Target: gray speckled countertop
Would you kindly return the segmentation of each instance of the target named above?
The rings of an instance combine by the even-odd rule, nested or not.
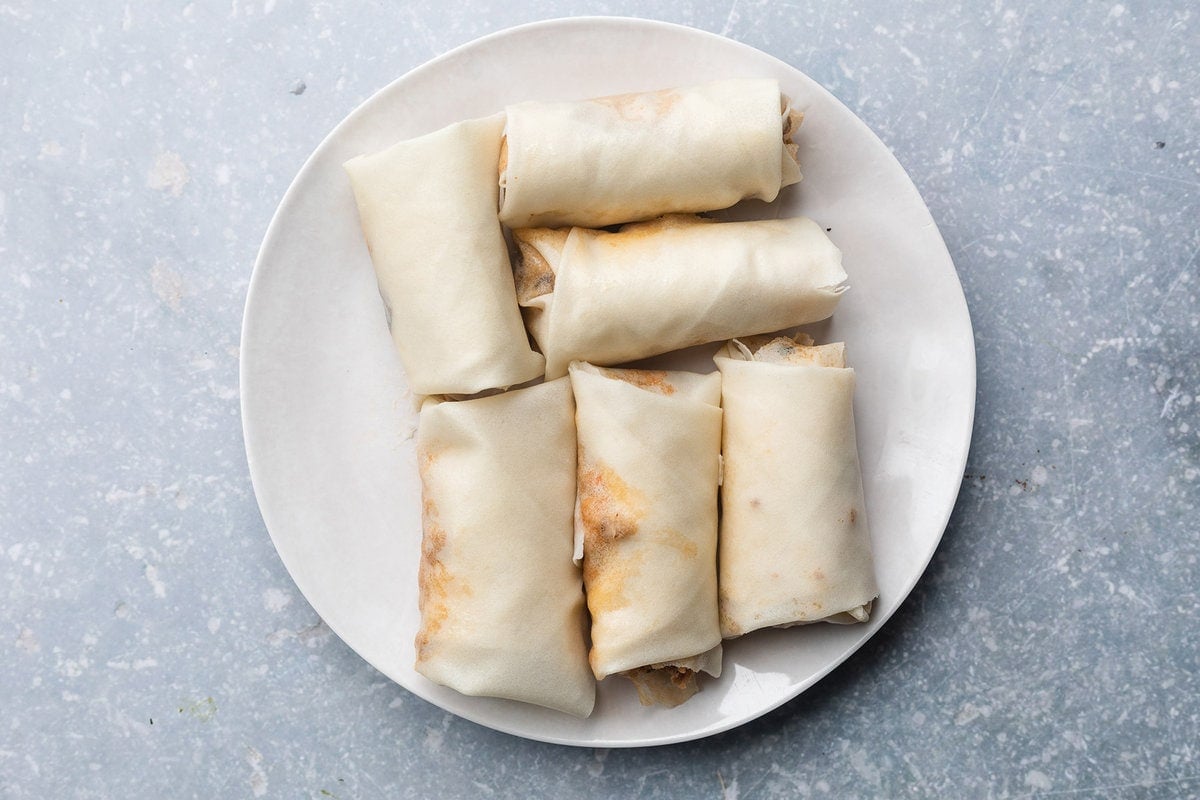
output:
[[[518,22],[582,13],[638,14],[642,3],[540,0],[451,10],[426,2],[394,7],[277,0],[72,5],[13,0],[0,3],[0,762],[3,797],[738,797],[1200,797],[1200,262],[1200,14],[1191,3],[959,3],[683,2],[663,18],[727,35],[787,60],[833,91],[891,146],[924,195],[956,261],[975,326],[979,370],[976,430],[961,496],[939,552],[914,594],[878,636],[812,691],[752,724],[705,741],[649,750],[593,751],[526,742],[452,717],[388,682],[333,636],[295,590],[262,525],[247,474],[238,410],[238,335],[251,265],[273,209],[305,157],[336,122],[382,84],[451,47]]]

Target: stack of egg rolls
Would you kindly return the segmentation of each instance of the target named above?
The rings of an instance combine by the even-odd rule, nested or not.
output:
[[[768,626],[865,620],[876,595],[851,412],[853,377],[837,348],[757,335],[824,319],[833,313],[848,283],[839,252],[819,224],[805,218],[718,222],[700,215],[750,198],[769,201],[801,178],[794,135],[802,117],[771,79],[733,79],[690,87],[577,101],[516,103],[494,117],[468,120],[346,163],[399,359],[421,406],[417,445],[424,506],[416,670],[429,679],[467,694],[509,698],[580,716],[592,713],[596,681],[615,674],[631,679],[643,703],[676,706],[697,692],[699,674],[721,675],[722,640]],[[630,360],[727,339],[712,374],[611,368]],[[516,258],[511,260],[503,228],[511,229]]]

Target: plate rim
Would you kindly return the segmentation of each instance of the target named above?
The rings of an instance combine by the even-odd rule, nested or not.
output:
[[[978,398],[977,351],[972,320],[959,273],[935,219],[911,176],[884,141],[848,106],[800,68],[744,42],[692,26],[668,21],[620,15],[586,15],[536,20],[496,30],[460,44],[404,72],[363,99],[331,129],[310,152],[284,192],[268,224],[257,253],[246,292],[239,338],[239,407],[248,471],[258,511],[278,557],[306,602],[316,611],[316,606],[301,587],[272,527],[261,498],[267,477],[260,472],[250,446],[253,425],[248,412],[248,372],[245,351],[252,310],[260,293],[267,256],[300,187],[318,159],[344,129],[354,124],[374,101],[397,85],[438,66],[465,51],[483,47],[494,40],[542,29],[601,25],[616,28],[627,26],[662,29],[693,35],[752,53],[803,75],[825,99],[841,107],[860,129],[876,142],[896,169],[903,175],[907,188],[930,216],[937,246],[952,268],[970,345],[964,352],[970,367],[964,392],[970,397],[964,429],[954,441],[966,441],[957,462],[956,472],[964,473],[971,449]],[[847,645],[842,654],[793,688],[750,713],[684,733],[637,739],[597,739],[585,741],[551,735],[535,734],[467,711],[447,709],[414,687],[398,681],[359,653],[317,610],[319,616],[355,656],[411,694],[441,710],[481,726],[525,739],[560,745],[596,748],[652,747],[693,741],[722,733],[759,719],[806,692],[861,649],[908,600],[915,586],[925,574],[942,541],[961,492],[962,480],[939,516],[938,532],[927,554],[903,588],[894,607]]]

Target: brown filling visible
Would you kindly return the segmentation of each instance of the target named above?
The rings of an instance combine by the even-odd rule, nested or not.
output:
[[[783,119],[783,129],[782,134],[785,142],[789,142],[802,123],[804,118],[804,112],[788,107]]]
[[[786,364],[802,364],[815,366],[841,368],[845,368],[845,345],[841,342],[818,345],[814,345],[811,338],[804,334],[798,334],[795,338],[781,337],[748,337],[742,341],[752,352],[754,361],[767,363]]]
[[[781,111],[783,115],[782,126],[782,137],[785,149],[791,159],[798,163],[798,144],[792,140],[794,135],[803,122],[804,113],[791,107],[789,98],[781,96]]]
[[[548,258],[544,255],[543,250],[548,249],[554,252],[561,252],[569,235],[569,229],[523,229],[512,232],[520,253],[514,266],[514,279],[518,302],[524,305],[534,298],[553,292],[555,284],[555,272]]]
[[[695,671],[683,667],[667,665],[662,667],[643,666],[620,673],[634,684],[640,703],[644,706],[659,705],[669,708],[677,707],[697,693],[698,689]]]

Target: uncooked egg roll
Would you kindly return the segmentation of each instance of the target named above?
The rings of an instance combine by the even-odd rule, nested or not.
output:
[[[584,582],[592,622],[590,663],[597,680],[617,673],[632,679],[644,704],[678,705],[697,691],[696,675],[700,670],[719,677],[721,669],[721,638],[716,605],[717,488],[721,421],[719,374],[600,368],[577,362],[569,368],[577,403],[578,465],[577,549],[581,541]]]
[[[469,120],[393,146],[381,152],[352,159],[344,165],[351,180],[366,241],[389,317],[392,336],[413,392],[418,395],[449,394],[465,395],[522,383],[542,375],[543,358],[531,350],[515,297],[512,270],[496,210],[498,194],[494,172],[505,117],[499,116]]]
[[[714,359],[723,377],[722,401],[724,410],[722,510],[719,563],[721,633],[728,639],[763,627],[781,627],[822,621],[840,623],[866,622],[877,592],[856,440],[852,406],[855,372],[845,366],[843,343],[813,347],[809,338],[757,337],[728,343]]]
[[[509,106],[499,165],[500,219],[511,228],[575,225],[595,227],[646,219],[668,213],[708,211],[725,208],[747,197],[772,201],[782,188],[802,179],[792,136],[802,117],[781,94],[775,79],[725,79],[697,86],[564,102],[527,102]]]
[[[571,383],[565,379],[464,402],[426,400],[421,409],[417,439],[423,506],[423,539],[418,581],[421,624],[416,641],[416,670],[430,680],[469,695],[501,697],[536,704],[583,717],[592,713],[596,684],[588,666],[581,571],[573,560],[573,522],[576,493],[576,443]]]
[[[521,252],[516,267],[518,294],[529,327],[546,360],[547,378],[560,377],[573,359],[613,365],[698,344],[778,330],[830,317],[847,285],[840,252],[820,226],[808,218],[723,222],[688,215],[674,215],[624,226],[616,233],[582,228],[521,230],[513,232]]]

